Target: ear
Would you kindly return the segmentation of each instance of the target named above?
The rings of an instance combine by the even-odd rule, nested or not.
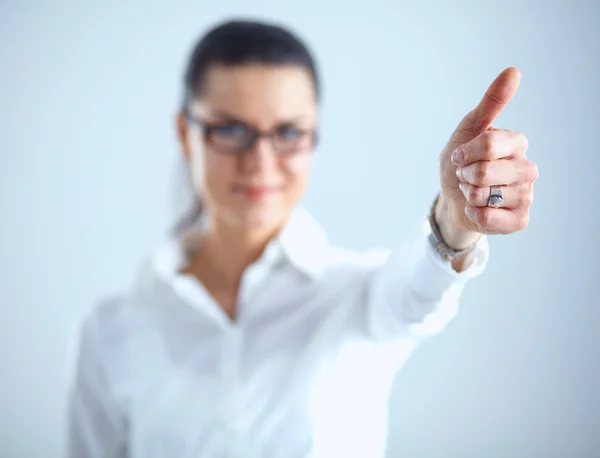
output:
[[[188,141],[188,131],[189,127],[184,115],[180,110],[176,115],[175,124],[176,132],[181,150],[184,155],[186,160],[190,160],[190,151]]]

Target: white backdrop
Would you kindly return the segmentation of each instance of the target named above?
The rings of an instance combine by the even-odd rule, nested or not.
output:
[[[126,285],[138,260],[161,238],[168,223],[168,182],[177,152],[172,125],[180,94],[181,75],[192,41],[213,22],[235,15],[278,19],[304,35],[318,56],[324,81],[323,137],[306,206],[323,222],[336,242],[356,248],[398,244],[411,226],[426,213],[437,186],[436,156],[460,118],[477,103],[490,82],[505,66],[519,66],[523,76],[520,91],[499,120],[498,126],[524,131],[530,139],[530,157],[539,164],[540,174],[530,228],[519,234],[491,239],[492,255],[488,271],[465,291],[462,311],[447,332],[421,349],[399,376],[391,410],[390,457],[530,458],[595,457],[600,451],[599,347],[600,295],[598,291],[599,215],[596,192],[599,166],[598,131],[600,96],[600,8],[597,2],[493,2],[439,1],[300,2],[224,0],[217,2],[178,0],[169,4],[137,0],[89,3],[70,1],[2,1],[0,5],[0,451],[2,458],[61,457],[64,432],[64,402],[74,328],[80,316],[100,297]]]

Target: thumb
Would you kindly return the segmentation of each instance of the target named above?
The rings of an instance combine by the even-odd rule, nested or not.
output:
[[[453,140],[457,143],[461,144],[471,140],[489,128],[504,108],[510,101],[516,93],[520,83],[521,77],[520,71],[514,67],[509,67],[499,74],[489,87],[480,102],[471,112],[466,115],[457,128]]]

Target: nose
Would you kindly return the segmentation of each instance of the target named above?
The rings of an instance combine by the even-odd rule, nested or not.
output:
[[[245,153],[239,156],[239,166],[242,172],[246,174],[261,174],[277,168],[277,156],[270,138],[261,137],[257,139],[252,148]]]

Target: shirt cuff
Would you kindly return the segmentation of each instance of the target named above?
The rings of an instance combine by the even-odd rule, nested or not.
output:
[[[487,237],[483,235],[473,249],[471,263],[465,270],[458,272],[453,269],[451,263],[439,254],[429,239],[431,228],[428,221],[423,221],[408,239],[401,261],[402,265],[403,275],[414,294],[425,300],[434,300],[439,299],[452,288],[457,286],[461,289],[469,280],[478,276],[483,272],[488,262],[489,254],[489,246]]]

